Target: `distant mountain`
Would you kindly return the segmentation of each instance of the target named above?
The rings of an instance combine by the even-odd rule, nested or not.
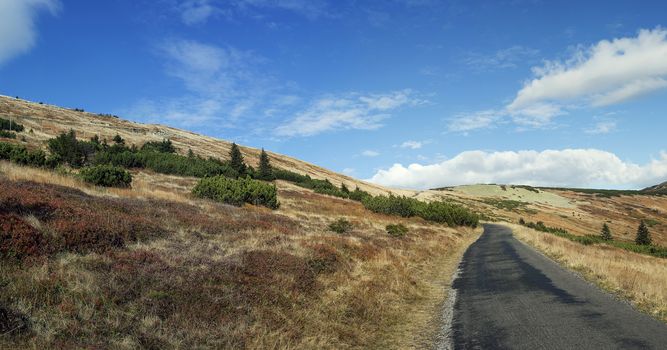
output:
[[[663,182],[663,183],[643,189],[642,192],[656,194],[666,194],[667,196],[667,182]]]

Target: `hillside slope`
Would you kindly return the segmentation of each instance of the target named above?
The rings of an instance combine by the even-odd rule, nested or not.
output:
[[[86,139],[97,135],[102,139],[110,140],[118,133],[129,145],[134,144],[139,146],[148,141],[161,141],[166,138],[170,139],[181,154],[186,154],[189,148],[196,154],[206,157],[213,157],[221,159],[226,159],[229,153],[231,142],[171,127],[154,124],[143,124],[125,120],[112,116],[79,111],[46,104],[42,104],[0,95],[0,117],[7,119],[11,118],[33,132],[23,134],[29,144],[38,145],[45,141],[71,129],[75,130],[79,138]],[[343,183],[350,188],[356,187],[374,194],[387,193],[391,191],[387,188],[355,179],[291,157],[269,152],[274,166],[280,168],[289,170],[319,179],[329,179],[332,183],[339,185]],[[240,146],[248,165],[257,166],[259,159],[260,150],[255,148]]]
[[[77,155],[79,143],[54,157],[58,163],[46,165],[44,154],[33,149],[46,149],[46,140],[73,128],[81,141],[97,135],[109,140],[118,133],[128,145],[170,139],[182,155],[190,149],[197,155],[226,159],[231,143],[168,127],[128,122],[112,116],[104,116],[1,97],[0,117],[21,123],[25,128],[0,141],[0,348],[116,348],[120,349],[233,348],[345,349],[350,348],[408,349],[429,347],[438,328],[439,306],[446,296],[446,288],[466,247],[479,236],[480,230],[451,223],[445,219],[463,215],[477,216],[460,207],[442,205],[427,218],[407,217],[367,207],[359,197],[339,198],[292,180],[263,181],[229,176],[198,178],[142,166],[125,167],[132,174],[131,187],[98,187],[83,181],[82,170],[61,160]],[[193,194],[193,188],[211,180],[234,184],[249,183],[267,188],[280,203],[278,208],[224,201],[218,197],[209,200]],[[283,155],[269,154],[273,166],[360,188],[372,193],[385,193],[389,191]],[[249,164],[257,166],[258,150],[241,148]],[[193,160],[200,158],[148,151],[154,156]],[[43,163],[23,162],[27,153],[41,155]],[[237,186],[225,193],[249,192]],[[99,147],[98,154],[120,144]]]
[[[662,194],[666,194],[667,196],[667,182],[663,182],[663,183],[649,187],[646,188],[642,190],[642,192],[647,193]]]

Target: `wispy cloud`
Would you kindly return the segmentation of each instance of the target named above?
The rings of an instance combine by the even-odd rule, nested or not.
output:
[[[230,11],[218,6],[210,0],[185,0],[177,5],[176,9],[181,15],[181,20],[187,25],[195,25],[207,22],[210,18],[219,16],[220,15],[230,16]]]
[[[590,128],[586,129],[585,132],[589,134],[607,134],[612,132],[616,130],[617,126],[617,122],[615,121],[600,121]]]
[[[235,127],[240,120],[247,117],[259,118],[266,111],[271,110],[277,112],[297,101],[281,91],[288,90],[276,79],[262,69],[267,60],[253,52],[240,50],[233,47],[221,47],[191,40],[171,39],[158,44],[156,52],[165,62],[165,73],[181,81],[187,93],[177,97],[140,100],[124,112],[141,120],[152,122],[168,121],[176,126],[192,128],[206,127],[209,131]]]
[[[485,54],[473,52],[465,54],[461,61],[475,71],[491,71],[495,70],[515,68],[522,64],[530,63],[534,61],[539,54],[539,50],[531,48],[516,45],[514,46],[499,50],[490,54]]]
[[[364,150],[361,154],[362,156],[367,157],[376,157],[380,155],[381,154],[377,151],[373,150]]]
[[[37,15],[40,11],[45,10],[55,16],[61,8],[61,3],[57,0],[2,0],[0,3],[0,65],[6,62],[16,56],[27,52],[34,47],[37,36],[37,32],[35,23]]]
[[[406,148],[415,150],[418,149],[422,148],[425,142],[409,140],[402,143],[399,147],[402,148]]]
[[[471,151],[463,152],[450,159],[437,163],[424,165],[418,164],[411,164],[407,166],[396,164],[387,169],[380,170],[368,181],[387,186],[423,189],[454,185],[484,183],[522,184],[545,186],[562,186],[566,187],[581,186],[609,188],[641,188],[663,181],[667,176],[667,153],[662,152],[659,158],[642,165],[622,161],[619,157],[612,153],[595,149],[563,149],[565,150],[487,152],[481,151]]]
[[[424,102],[414,96],[410,89],[388,93],[363,95],[356,93],[345,94],[341,96],[327,96],[316,99],[302,111],[297,113],[296,117],[277,128],[277,135],[287,137],[316,135],[327,131],[356,129],[363,130],[371,130],[379,128],[383,125],[382,121],[390,116],[390,112],[406,105],[416,105]]]
[[[494,127],[503,117],[503,112],[494,110],[485,110],[472,113],[459,115],[449,120],[448,129],[451,132],[468,132],[473,130]]]
[[[275,9],[289,11],[303,16],[308,19],[313,20],[328,15],[328,3],[324,0],[182,0],[177,2],[174,10],[180,13],[182,22],[187,25],[194,25],[206,23],[210,19],[218,17],[231,18],[246,15],[255,18],[265,18],[266,14],[262,11]]]

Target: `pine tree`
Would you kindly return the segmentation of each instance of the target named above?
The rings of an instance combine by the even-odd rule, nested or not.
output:
[[[263,180],[270,181],[274,179],[273,171],[270,163],[270,159],[268,155],[262,147],[259,161],[258,178]]]
[[[347,186],[343,183],[341,185],[341,192],[348,194],[350,193],[350,191]]]
[[[649,231],[647,227],[644,222],[645,221],[641,221],[640,225],[639,225],[635,242],[638,245],[649,245],[651,244],[651,240]]]
[[[612,237],[611,232],[609,226],[605,223],[604,222],[601,233],[601,238],[604,240],[612,240]]]
[[[188,151],[188,158],[194,158],[195,156],[195,155],[191,148],[189,148]]]
[[[245,176],[246,172],[246,166],[244,162],[243,155],[242,156],[239,146],[234,143],[232,143],[230,151],[230,167],[235,170],[239,177]]]

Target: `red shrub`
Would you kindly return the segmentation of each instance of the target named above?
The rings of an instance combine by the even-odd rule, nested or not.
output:
[[[0,214],[0,256],[22,258],[29,256],[38,255],[44,248],[44,241],[41,233],[23,220],[22,218],[15,214]]]

